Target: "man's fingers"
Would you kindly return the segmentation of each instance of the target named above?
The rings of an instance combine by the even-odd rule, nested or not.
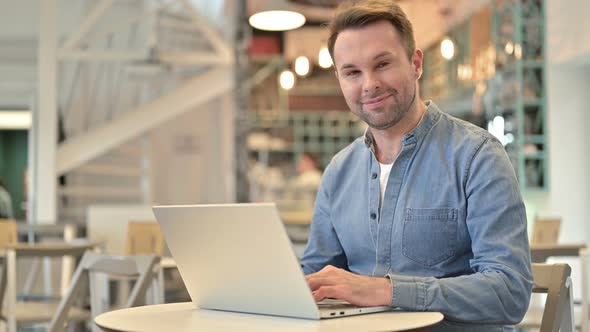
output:
[[[333,298],[347,301],[351,303],[364,306],[381,305],[389,305],[391,302],[392,284],[388,279],[362,276],[340,269],[333,267],[327,267],[318,272],[306,276],[306,280],[311,290],[315,301],[320,301],[326,298]]]
[[[307,282],[310,289],[313,291],[323,286],[332,286],[338,284],[338,279],[334,278],[315,276],[316,277],[307,278]]]
[[[317,272],[306,276],[306,280],[316,302],[320,301],[327,298],[335,298],[349,301],[350,294],[353,289],[355,284],[358,287],[356,280],[357,276],[350,272],[331,266],[328,266]],[[346,289],[350,289],[347,293]]]
[[[340,290],[338,286],[322,286],[312,292],[315,302],[319,302],[327,298],[339,298],[339,296]]]
[[[338,269],[330,265],[328,265],[321,270],[317,272],[309,274],[305,276],[306,279],[325,276],[328,276],[334,273],[334,271],[338,270]]]

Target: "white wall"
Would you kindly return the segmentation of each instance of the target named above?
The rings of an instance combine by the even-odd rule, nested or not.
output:
[[[590,65],[590,21],[586,18],[590,10],[590,1],[586,0],[546,0],[547,29],[548,37],[547,44],[550,58],[553,63],[578,63],[583,57]]]
[[[566,242],[581,242],[590,240],[590,229],[586,225],[586,219],[590,214],[590,197],[588,189],[590,183],[587,171],[590,167],[587,156],[590,137],[588,126],[589,117],[586,111],[587,104],[584,98],[590,90],[590,66],[586,67],[567,65],[553,65],[549,66],[548,75],[548,99],[549,110],[548,114],[550,186],[549,203],[544,213],[563,217],[563,221],[561,241]]]
[[[590,65],[583,66],[576,63],[576,59],[568,60],[564,63],[557,63],[554,59],[548,69],[548,119],[549,145],[550,190],[545,199],[543,204],[539,204],[541,215],[562,216],[562,227],[559,241],[563,243],[590,243],[590,226],[586,225],[590,211],[590,179],[587,171],[590,167],[589,147],[590,133],[588,126],[590,118],[588,114],[585,97],[590,90]],[[581,268],[579,259],[559,257],[554,260],[572,265],[572,278],[574,282],[574,298],[581,299]]]
[[[550,187],[547,193],[526,194],[527,201],[540,216],[561,216],[563,220],[560,242],[590,242],[590,228],[585,223],[590,216],[590,179],[586,171],[590,169],[590,149],[588,145],[590,141],[590,117],[586,101],[590,87],[590,25],[585,16],[590,10],[590,2],[586,0],[572,0],[568,1],[546,0],[548,65],[547,80],[548,109],[547,113]]]
[[[233,170],[229,175],[227,170],[233,168],[233,160],[227,160],[224,155],[225,144],[233,145],[233,132],[225,129],[227,118],[222,115],[221,100],[216,100],[166,123],[152,133],[152,195],[154,204],[185,204],[233,202],[233,192],[228,192],[228,182],[233,183]]]

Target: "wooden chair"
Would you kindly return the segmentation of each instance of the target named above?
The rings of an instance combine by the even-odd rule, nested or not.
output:
[[[117,278],[132,278],[136,280],[133,288],[123,308],[137,306],[144,303],[146,291],[154,277],[153,271],[158,267],[159,257],[154,255],[132,256],[117,256],[86,252],[76,270],[67,294],[61,301],[55,315],[51,321],[48,332],[63,331],[68,321],[68,314],[76,309],[74,302],[89,291],[91,307],[91,321],[98,315],[111,309],[108,297],[105,293],[104,280],[105,275]],[[96,325],[92,324],[92,331],[100,331]]]
[[[13,244],[18,242],[17,234],[17,226],[15,220],[11,219],[4,219],[0,218],[0,249],[4,249],[8,245]]]
[[[80,243],[76,244],[68,243],[51,243],[25,244],[13,243],[5,246],[5,268],[3,268],[3,280],[0,284],[0,294],[5,295],[2,300],[6,300],[6,309],[1,311],[0,320],[6,321],[8,332],[17,332],[17,325],[29,325],[50,322],[56,311],[58,306],[57,302],[45,301],[17,301],[17,258],[24,257],[57,257],[61,258],[67,256],[80,257],[86,250],[93,249],[94,245],[86,243]],[[78,321],[83,321],[87,320],[89,316],[89,312],[82,310],[74,310],[69,313],[70,319]]]
[[[0,219],[0,251],[2,251],[0,255],[0,265],[2,269],[0,276],[0,317],[2,314],[2,305],[4,301],[4,294],[5,294],[7,278],[5,252],[6,248],[10,245],[16,244],[18,240],[17,235],[17,226],[15,221],[11,219]]]
[[[125,255],[155,255],[161,258],[164,252],[165,242],[159,226],[156,222],[150,221],[129,221],[127,228],[127,236],[125,250]],[[151,304],[165,303],[164,292],[165,294],[163,269],[160,263],[154,271],[154,277],[149,293],[152,295]],[[128,284],[123,282],[119,288],[120,296],[125,297],[129,293]]]
[[[561,225],[561,218],[537,218],[533,225],[533,231],[531,239],[531,244],[540,245],[544,245],[557,244],[559,236]]]
[[[581,332],[590,332],[589,310],[590,306],[588,287],[588,253],[586,248],[575,249],[573,250],[568,249],[569,245],[558,243],[562,221],[560,217],[544,217],[535,219],[531,239],[531,251],[538,254],[532,256],[533,262],[550,262],[571,263],[575,272],[578,266],[577,262],[570,261],[572,256],[575,261],[579,260],[579,280],[574,278],[575,284],[581,293],[581,297],[578,301],[574,300],[574,307],[575,327]],[[550,255],[538,255],[540,247],[546,253],[554,252]],[[552,256],[558,258],[546,260]],[[572,247],[579,246],[573,243]],[[573,251],[577,254],[572,255]]]
[[[547,297],[543,308],[529,308],[522,322],[517,325],[518,328],[540,328],[539,332],[570,332],[574,330],[573,304],[571,278],[570,279],[571,270],[570,266],[566,264],[544,264],[534,263],[532,265],[534,281],[533,293],[546,293]]]
[[[165,242],[159,226],[156,222],[150,221],[129,221],[128,228],[126,246],[126,255],[148,254],[152,254],[160,256],[161,260],[160,264],[161,270],[155,272],[159,275],[154,282],[156,283],[154,303],[163,303],[166,301],[164,294],[167,294],[176,300],[190,300],[190,297],[176,267],[175,261],[170,257],[165,257]],[[124,288],[120,291],[124,292]],[[161,293],[158,289],[162,289]]]
[[[129,221],[128,225],[127,232],[127,237],[125,255],[156,255],[161,257],[163,255],[164,247],[164,240],[158,224],[154,222]]]

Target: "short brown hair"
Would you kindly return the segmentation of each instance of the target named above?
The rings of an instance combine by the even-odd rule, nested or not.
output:
[[[378,21],[384,20],[390,22],[399,33],[405,45],[407,55],[410,60],[416,48],[412,24],[403,11],[393,0],[362,0],[354,2],[349,1],[342,4],[338,7],[328,27],[330,35],[328,41],[328,49],[333,60],[334,58],[334,46],[339,33],[346,29],[363,27]]]

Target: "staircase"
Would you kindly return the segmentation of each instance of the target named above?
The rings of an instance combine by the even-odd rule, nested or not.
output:
[[[72,222],[81,223],[85,221],[87,206],[95,204],[127,204],[131,205],[142,204],[150,204],[149,159],[143,156],[147,154],[142,146],[146,144],[149,138],[135,140],[120,146],[99,157],[98,157],[68,173],[61,182],[58,191],[59,219]]]
[[[99,8],[103,3],[88,7],[88,18],[101,9],[106,19],[109,12],[118,10],[121,5],[126,10],[142,13],[125,28],[110,33],[112,26],[96,20],[94,29],[88,29],[86,36],[78,41],[79,47],[70,49],[70,56],[79,60],[60,62],[59,103],[63,141],[58,148],[58,172],[61,176],[58,186],[58,220],[84,224],[87,207],[92,204],[151,204],[151,129],[171,118],[230,89],[234,82],[225,83],[217,77],[230,70],[217,67],[229,65],[228,53],[220,55],[219,39],[210,39],[204,31],[214,31],[195,10],[188,9],[188,1],[163,2],[142,1],[136,2],[112,2],[109,9]],[[106,60],[108,54],[118,55],[124,52],[131,54],[144,54],[143,58],[118,61],[85,61],[84,57],[99,56]]]

